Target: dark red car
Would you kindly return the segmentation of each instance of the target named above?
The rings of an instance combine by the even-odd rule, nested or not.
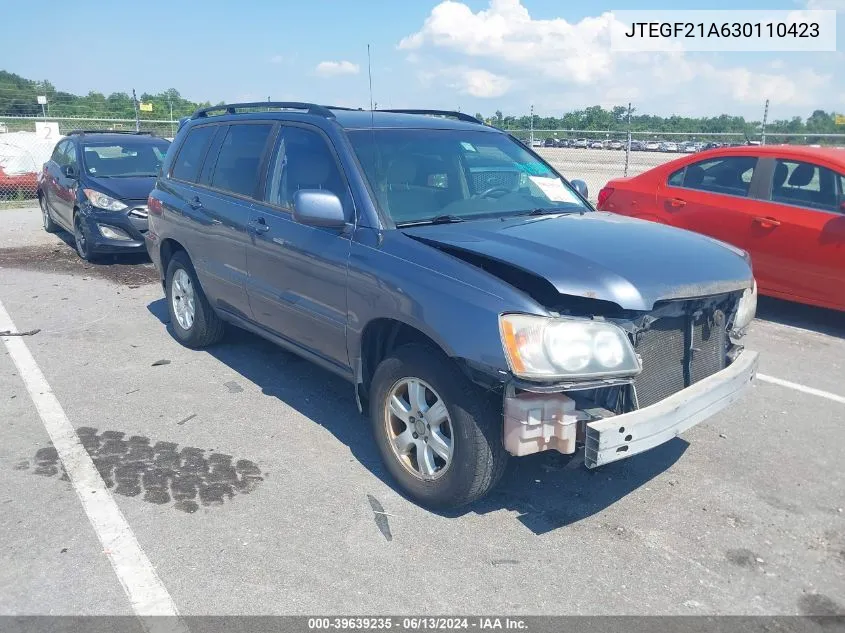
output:
[[[612,180],[598,194],[598,209],[671,225],[708,235],[746,250],[751,254],[755,276],[760,294],[845,311],[845,150],[794,146],[748,146],[716,149],[677,159],[633,177]]]

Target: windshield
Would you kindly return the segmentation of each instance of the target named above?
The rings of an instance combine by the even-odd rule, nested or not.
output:
[[[582,212],[590,209],[568,184],[556,175],[550,167],[504,134],[481,131],[414,129],[352,130],[348,135],[380,206],[398,225],[436,221],[460,221],[474,218],[548,212]]]
[[[91,143],[83,145],[83,168],[88,175],[95,177],[133,177],[156,176],[163,161],[169,145],[167,141],[144,142],[129,139],[121,143],[103,143],[95,144]]]

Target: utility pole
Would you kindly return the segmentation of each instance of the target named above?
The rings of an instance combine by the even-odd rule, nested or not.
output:
[[[138,107],[138,103],[135,90],[133,87],[132,93],[135,117],[136,132],[140,131],[139,111]]]
[[[171,100],[168,100],[169,105],[170,109],[170,119],[171,137],[175,136],[174,131],[173,111],[172,102]]]
[[[631,130],[631,123],[632,107],[630,101],[628,105],[627,116],[627,139],[626,148],[625,163],[624,167],[623,176],[627,177],[627,171],[628,171],[631,148],[632,137]]]
[[[766,130],[767,120],[769,105],[769,98],[765,102],[764,114],[762,123],[761,138],[761,145],[766,145]]]
[[[532,148],[534,144],[534,107],[532,103],[530,109],[530,140],[529,144]]]

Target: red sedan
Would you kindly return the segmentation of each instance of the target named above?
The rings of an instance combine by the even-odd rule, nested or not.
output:
[[[760,294],[845,311],[845,150],[790,146],[747,146],[712,150],[674,160],[636,176],[612,180],[598,194],[598,209],[667,224],[708,235],[750,252]]]

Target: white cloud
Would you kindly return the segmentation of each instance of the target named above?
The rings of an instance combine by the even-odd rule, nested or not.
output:
[[[760,64],[760,69],[740,65],[748,58],[737,55],[717,57],[699,53],[668,52],[656,53],[613,53],[610,49],[610,33],[624,26],[609,12],[572,22],[562,19],[533,19],[520,0],[490,0],[487,8],[476,12],[461,2],[445,0],[433,8],[420,29],[399,41],[398,48],[406,52],[410,63],[426,68],[420,79],[432,89],[438,84],[478,98],[508,97],[523,103],[551,103],[554,95],[565,95],[563,102],[555,101],[551,108],[556,111],[598,103],[610,105],[634,101],[639,110],[696,114],[719,114],[725,111],[756,112],[766,98],[786,109],[818,105],[830,97],[826,87],[832,80],[814,56],[814,70],[790,65]],[[842,5],[845,0],[801,0],[811,4]],[[735,65],[725,65],[725,59],[735,60]]]
[[[348,75],[360,73],[360,66],[348,61],[343,60],[341,61],[324,61],[317,64],[315,71],[318,75],[327,76]]]
[[[511,80],[482,69],[460,69],[455,72],[446,73],[446,76],[452,76],[450,86],[460,93],[480,98],[495,98],[500,97],[507,93],[512,84]]]

